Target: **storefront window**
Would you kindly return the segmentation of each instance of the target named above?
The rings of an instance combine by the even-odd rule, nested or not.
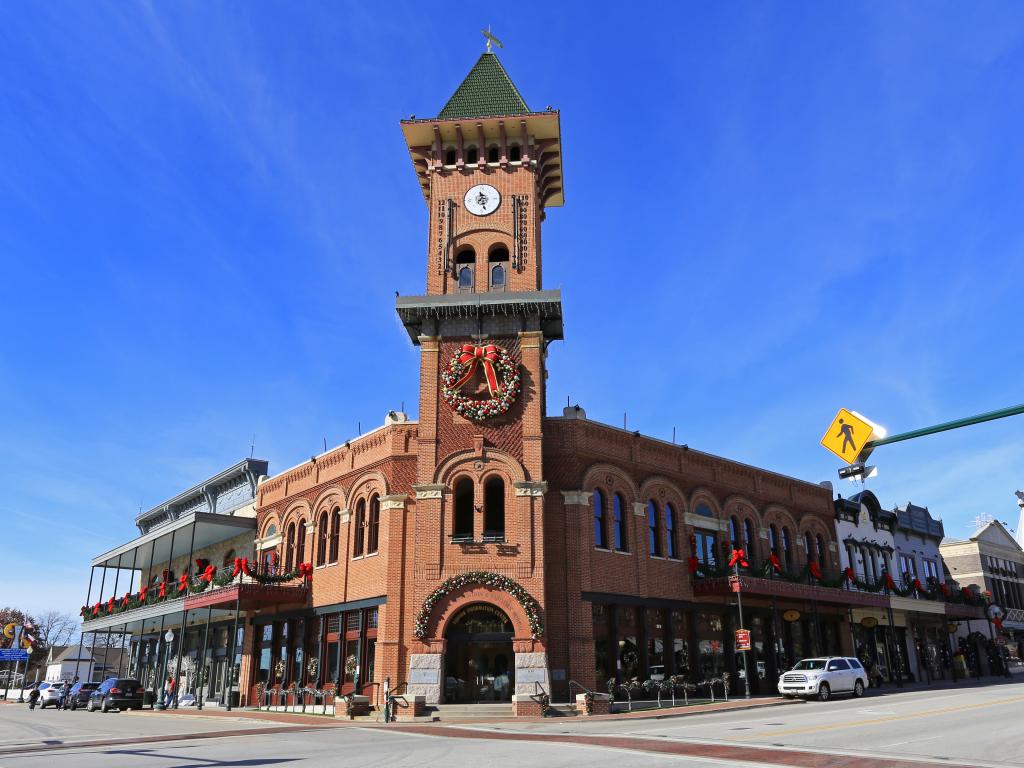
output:
[[[723,637],[723,628],[721,616],[713,613],[698,613],[697,618],[697,632],[699,659],[699,674],[705,679],[718,676],[726,670]]]
[[[333,683],[337,683],[339,674],[338,665],[338,655],[339,643],[336,641],[327,643],[326,648],[326,653],[327,657],[326,662],[327,675],[326,680]]]
[[[366,661],[365,668],[362,672],[362,678],[363,682],[372,682],[374,678],[375,652],[376,638],[370,638],[367,640]]]
[[[619,666],[622,680],[631,680],[635,678],[639,679],[640,675],[640,666],[639,651],[637,643],[637,639],[635,635],[631,635],[620,638],[619,643]]]

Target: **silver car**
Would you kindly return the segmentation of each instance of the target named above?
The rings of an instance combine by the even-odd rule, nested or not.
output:
[[[37,705],[41,708],[45,708],[48,706],[59,706],[64,693],[65,687],[65,682],[44,682],[39,685],[39,697]]]
[[[800,660],[793,668],[780,676],[778,684],[778,692],[789,699],[797,696],[815,697],[820,701],[828,701],[833,694],[849,692],[855,697],[862,697],[868,682],[867,672],[858,659],[851,657],[820,657]]]

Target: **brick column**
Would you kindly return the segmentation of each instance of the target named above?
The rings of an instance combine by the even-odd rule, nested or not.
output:
[[[565,617],[566,626],[564,636],[567,640],[567,647],[558,650],[558,667],[562,666],[561,653],[565,654],[567,679],[573,679],[592,689],[596,687],[595,672],[595,655],[592,604],[581,600],[581,592],[589,590],[591,582],[591,534],[587,524],[592,518],[591,491],[561,491],[564,510],[566,567],[565,591],[560,597],[560,609]]]

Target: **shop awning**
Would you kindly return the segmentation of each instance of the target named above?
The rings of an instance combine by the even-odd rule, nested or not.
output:
[[[92,566],[120,569],[146,569],[216,544],[235,537],[247,531],[255,531],[256,518],[199,512],[186,514],[150,532],[92,559]]]

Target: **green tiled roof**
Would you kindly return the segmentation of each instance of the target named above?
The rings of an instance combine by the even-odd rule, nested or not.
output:
[[[480,58],[438,115],[438,119],[452,119],[475,118],[528,113],[529,109],[519,92],[494,53],[485,52]]]

